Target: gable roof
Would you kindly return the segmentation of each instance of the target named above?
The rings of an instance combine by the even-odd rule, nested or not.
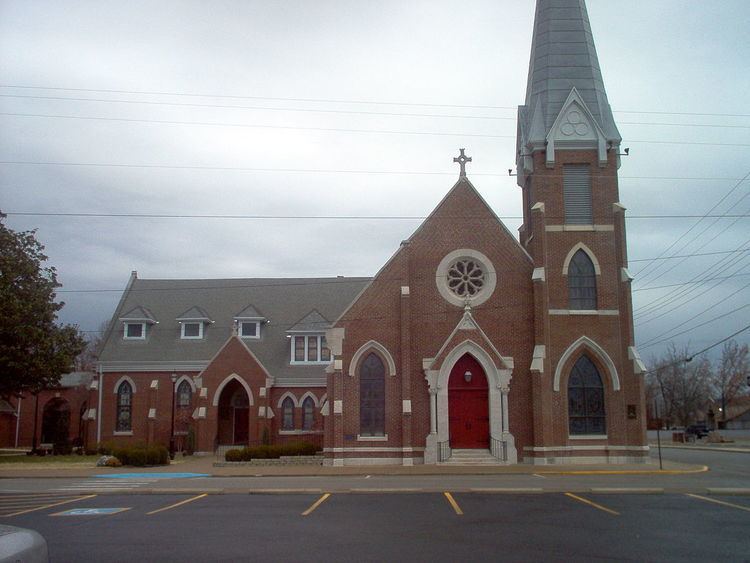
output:
[[[286,331],[289,333],[314,332],[319,333],[324,331],[331,326],[329,321],[323,317],[317,309],[314,309],[306,315]]]
[[[136,306],[128,311],[128,312],[119,317],[120,321],[136,322],[138,321],[152,323],[158,323],[158,322],[149,309],[141,306]]]
[[[209,316],[204,310],[196,306],[194,306],[189,309],[176,318],[177,321],[203,321],[212,322]]]
[[[265,319],[265,316],[258,311],[252,304],[249,304],[234,316],[234,319]]]
[[[261,338],[257,340],[243,339],[243,343],[258,359],[280,385],[305,384],[312,381],[322,385],[325,381],[324,366],[290,365],[290,351],[287,331],[315,309],[323,319],[334,318],[348,305],[368,282],[370,278],[273,278],[158,280],[139,279],[133,276],[113,317],[113,325],[126,318],[120,311],[148,310],[155,319],[173,319],[195,307],[201,310],[215,322],[205,326],[204,339],[181,340],[179,325],[166,322],[153,326],[143,341],[123,340],[121,330],[109,330],[99,358],[103,371],[128,370],[202,370],[230,337],[236,316],[257,316],[267,319],[261,330]]]

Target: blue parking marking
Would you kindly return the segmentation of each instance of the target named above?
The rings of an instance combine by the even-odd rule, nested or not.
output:
[[[145,478],[154,479],[190,478],[205,477],[210,477],[210,474],[200,473],[121,473],[117,474],[102,474],[96,475],[93,477],[102,478],[129,479],[141,479]]]
[[[111,515],[131,509],[128,506],[123,508],[76,508],[50,515],[53,516],[82,516],[105,515]]]

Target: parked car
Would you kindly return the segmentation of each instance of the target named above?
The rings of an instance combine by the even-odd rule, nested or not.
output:
[[[0,563],[11,562],[40,563],[46,563],[49,561],[48,556],[48,549],[46,540],[37,532],[33,530],[0,524]]]
[[[699,439],[708,436],[709,432],[708,426],[704,423],[702,424],[697,424],[689,425],[685,430],[685,436],[692,436]]]

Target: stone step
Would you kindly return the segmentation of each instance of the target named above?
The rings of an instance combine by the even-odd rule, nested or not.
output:
[[[442,464],[453,465],[494,465],[500,462],[493,456],[492,456],[489,450],[477,449],[453,449],[451,453],[451,457]]]

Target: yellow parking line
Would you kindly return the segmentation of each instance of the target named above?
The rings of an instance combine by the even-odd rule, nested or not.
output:
[[[49,504],[26,510],[19,511],[11,514],[2,515],[5,517],[11,517],[32,512],[65,504],[69,503],[88,499],[93,498],[97,496],[96,494],[92,494],[72,499],[65,500],[60,502]]]
[[[154,510],[147,513],[147,515],[150,515],[175,508],[182,505],[195,501],[207,496],[209,494],[205,493],[196,496],[176,503],[171,505]]]
[[[451,494],[452,493],[445,491],[444,495],[453,508],[457,515],[462,515],[464,514],[462,510],[454,498]]]
[[[332,495],[329,493],[325,493],[312,505],[305,511],[300,515],[307,516],[313,512],[316,509]]]
[[[611,509],[605,507],[594,502],[569,492],[564,494],[565,495],[576,500],[608,513],[614,515],[620,515],[620,513]]]
[[[738,509],[745,511],[750,512],[750,508],[748,507],[714,499],[700,495],[687,493],[686,496],[687,496],[703,500],[709,502]]]

